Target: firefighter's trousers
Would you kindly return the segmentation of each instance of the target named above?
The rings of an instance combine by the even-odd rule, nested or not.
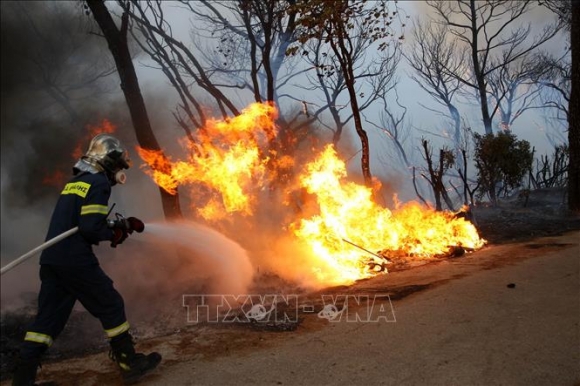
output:
[[[20,352],[21,359],[38,359],[63,330],[77,300],[95,317],[99,319],[108,338],[112,338],[129,330],[129,325],[126,319],[123,298],[113,286],[113,282],[101,268],[98,264],[84,266],[67,266],[41,265],[40,272],[41,286],[38,298],[38,312],[34,321],[27,330]]]

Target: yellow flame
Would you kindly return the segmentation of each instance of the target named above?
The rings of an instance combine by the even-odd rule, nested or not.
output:
[[[326,264],[315,268],[318,279],[324,283],[340,284],[375,275],[365,260],[373,260],[377,263],[381,263],[381,259],[369,253],[362,252],[354,244],[374,253],[385,250],[402,252],[415,258],[426,258],[448,253],[455,245],[473,249],[480,248],[484,243],[473,224],[462,218],[455,218],[453,213],[436,211],[426,208],[415,202],[408,203],[393,211],[373,203],[371,189],[345,180],[347,175],[345,163],[339,159],[332,146],[327,146],[317,160],[307,166],[306,172],[301,179],[302,186],[315,198],[319,208],[319,214],[307,219],[302,219],[292,225],[295,235],[306,244],[310,245],[314,254]]]
[[[378,181],[372,189],[348,180],[345,163],[339,158],[333,146],[329,144],[298,176],[299,185],[310,195],[314,204],[314,215],[301,215],[288,221],[285,226],[310,253],[308,270],[314,273],[321,284],[345,284],[377,274],[368,263],[382,264],[391,255],[422,259],[449,253],[452,248],[459,246],[470,249],[477,249],[485,245],[473,224],[448,212],[437,212],[414,202],[400,205],[392,211],[375,203],[372,193],[380,188]],[[221,121],[213,120],[197,132],[192,141],[187,141],[188,159],[173,161],[160,153],[138,148],[141,158],[151,167],[147,171],[158,185],[174,195],[178,186],[197,184],[191,192],[198,214],[207,220],[220,221],[233,212],[251,217],[258,202],[258,193],[266,184],[275,180],[278,171],[291,169],[297,164],[289,155],[279,156],[270,149],[270,141],[278,135],[275,123],[277,112],[273,104],[253,103],[237,117]],[[287,195],[278,205],[289,204]]]
[[[212,120],[194,137],[195,141],[187,143],[191,157],[185,161],[164,161],[161,153],[138,148],[139,155],[151,167],[147,171],[156,183],[170,193],[175,194],[178,185],[193,184],[203,184],[219,196],[219,200],[214,197],[200,207],[196,207],[197,212],[206,220],[220,220],[225,214],[236,212],[246,215],[251,215],[255,198],[255,188],[263,186],[266,182],[266,166],[269,158],[263,156],[260,149],[276,135],[275,119],[278,112],[272,104],[253,103],[240,115],[224,121]]]

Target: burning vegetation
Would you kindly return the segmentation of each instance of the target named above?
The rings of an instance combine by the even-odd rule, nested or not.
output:
[[[455,253],[458,248],[469,251],[481,248],[485,243],[471,222],[450,212],[438,212],[414,202],[399,204],[392,210],[377,204],[373,197],[380,187],[378,180],[372,188],[348,180],[346,165],[331,144],[319,151],[311,149],[309,157],[280,156],[270,145],[277,132],[276,121],[277,109],[271,104],[254,103],[245,109],[241,115],[225,120],[212,120],[191,138],[183,139],[181,143],[188,152],[188,158],[181,160],[166,159],[161,153],[138,148],[139,155],[147,163],[143,167],[156,183],[168,192],[174,195],[178,186],[189,187],[188,192],[197,215],[209,223],[215,224],[237,215],[252,217],[258,205],[289,208],[279,225],[280,230],[292,239],[300,253],[308,253],[306,270],[321,284],[331,285],[346,284],[384,272],[389,258],[427,259]]]

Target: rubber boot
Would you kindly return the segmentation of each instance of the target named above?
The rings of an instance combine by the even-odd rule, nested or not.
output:
[[[40,366],[40,362],[38,359],[34,360],[26,360],[19,358],[17,362],[15,371],[13,376],[12,383],[13,386],[34,386],[36,378],[38,367]]]
[[[122,375],[125,384],[131,384],[136,382],[156,368],[162,358],[159,353],[154,352],[147,355],[135,352],[134,345],[131,335],[127,332],[110,340],[111,350],[111,357],[118,365]]]

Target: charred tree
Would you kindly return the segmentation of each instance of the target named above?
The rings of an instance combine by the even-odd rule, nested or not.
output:
[[[94,37],[84,33],[91,22],[79,14],[77,10],[68,2],[4,2],[2,6],[2,30],[1,37],[3,78],[2,82],[3,98],[7,98],[6,90],[22,90],[27,96],[27,107],[33,111],[34,119],[60,116],[61,110],[67,114],[71,124],[80,129],[89,123],[83,101],[93,104],[111,90],[107,77],[116,71],[113,62],[103,54],[107,49],[104,44],[95,44]],[[32,118],[32,114],[19,112],[24,116]],[[8,106],[9,111],[14,110]]]
[[[568,176],[568,209],[576,213],[580,213],[580,118],[578,110],[580,103],[580,62],[580,2],[572,0],[542,0],[540,3],[556,14],[562,23],[570,33],[571,64],[569,69],[565,66],[559,69],[560,77],[569,80],[570,85],[569,94],[567,89],[556,83],[550,83],[548,86],[558,91],[564,97],[565,103],[555,105],[560,111],[565,112],[568,124],[568,149],[569,153]],[[562,59],[555,62],[556,66],[562,63]],[[565,102],[569,102],[567,107]],[[565,98],[568,94],[569,98]]]
[[[410,138],[412,127],[409,126],[406,118],[408,110],[405,106],[400,103],[399,96],[395,88],[394,90],[395,98],[395,102],[400,111],[395,111],[392,103],[388,102],[386,92],[381,96],[381,100],[382,109],[379,114],[379,125],[367,119],[367,122],[376,128],[380,133],[384,134],[387,145],[386,151],[382,151],[378,158],[380,163],[390,168],[394,167],[392,158],[396,159],[401,167],[408,171],[412,169],[411,159],[408,150],[407,143]],[[390,154],[389,160],[382,156],[384,154],[389,157],[390,148],[394,150],[395,155]]]
[[[559,32],[558,23],[547,25],[537,36],[531,37],[532,23],[515,28],[511,28],[524,17],[536,5],[530,0],[521,1],[507,0],[490,0],[482,2],[475,0],[459,0],[454,2],[442,1],[428,1],[427,4],[436,12],[436,17],[445,27],[449,36],[455,39],[457,46],[467,50],[469,60],[458,72],[451,68],[444,69],[451,75],[470,89],[474,94],[480,105],[482,121],[486,134],[493,133],[493,123],[494,110],[489,104],[489,75],[515,61],[521,60],[530,54],[534,50],[554,37]]]
[[[569,125],[568,137],[569,141],[569,157],[568,180],[568,208],[575,213],[580,213],[580,3],[576,1],[572,1],[571,42],[572,60],[571,83],[571,91],[569,113],[568,117]]]
[[[551,108],[553,112],[553,127],[559,127],[567,131],[569,123],[569,115],[571,84],[571,54],[569,46],[562,55],[555,56],[547,53],[541,53],[535,56],[534,60],[536,64],[533,79],[540,87],[540,94],[543,106]],[[558,133],[547,136],[550,143],[556,146],[565,142],[566,139]]]
[[[510,130],[515,120],[521,116],[526,110],[546,107],[536,102],[540,94],[541,88],[534,85],[534,80],[536,69],[535,57],[527,56],[521,60],[509,63],[490,74],[488,79],[489,93],[495,102],[495,105],[492,110],[492,117],[498,110],[500,113],[500,127],[504,130]]]
[[[301,54],[302,58],[311,66],[312,70],[305,73],[309,82],[303,86],[298,86],[309,92],[319,89],[323,94],[323,105],[313,112],[312,116],[317,117],[323,112],[327,110],[333,120],[331,124],[320,123],[333,133],[332,141],[335,146],[340,142],[343,131],[354,116],[348,109],[349,105],[341,101],[347,91],[348,86],[345,76],[339,65],[339,60],[332,50],[328,50],[323,40],[313,39],[304,46]],[[365,24],[354,21],[351,40],[352,50],[349,55],[353,58],[354,76],[354,82],[359,89],[365,88],[365,92],[358,93],[359,103],[359,109],[361,113],[376,102],[385,104],[385,95],[395,88],[397,82],[394,77],[397,66],[400,60],[401,52],[397,44],[391,45],[389,49],[379,54],[367,55],[368,50],[372,48],[373,41],[367,37]],[[302,101],[303,105],[308,102]]]
[[[138,80],[127,42],[128,26],[128,15],[125,11],[122,16],[120,30],[116,25],[103,0],[87,0],[87,4],[106,39],[118,71],[121,83],[121,88],[124,94],[130,113],[137,139],[141,147],[147,150],[157,151],[163,154],[151,127],[144,100],[142,96]],[[163,210],[166,218],[171,219],[182,217],[179,201],[179,196],[177,192],[173,195],[169,193],[160,187]]]
[[[455,158],[452,152],[444,148],[440,149],[438,169],[434,167],[433,162],[432,151],[427,140],[422,140],[422,144],[425,160],[427,163],[429,175],[428,176],[423,174],[423,176],[430,184],[435,198],[436,210],[441,212],[442,208],[442,197],[449,209],[454,210],[452,202],[448,195],[444,185],[443,178],[446,171],[454,165]]]
[[[329,48],[329,52],[333,55],[337,72],[342,76],[355,128],[360,140],[362,150],[361,161],[362,174],[366,185],[372,188],[373,182],[370,165],[370,149],[368,135],[363,126],[361,110],[364,94],[356,83],[358,67],[355,54],[357,45],[360,41],[378,42],[377,53],[384,53],[389,46],[389,38],[394,35],[392,24],[393,15],[397,15],[397,10],[390,11],[386,0],[382,0],[369,3],[363,0],[350,1],[346,0],[337,1],[329,0],[310,0],[297,3],[295,8],[300,16],[297,21],[301,28],[298,38],[299,44],[292,47],[288,52],[296,54],[308,41],[319,41]]]
[[[453,122],[453,139],[456,148],[460,147],[461,135],[461,117],[457,106],[456,95],[463,85],[453,74],[460,72],[466,60],[467,53],[465,49],[458,49],[453,42],[447,40],[445,28],[433,22],[429,24],[416,20],[413,34],[414,40],[412,50],[405,57],[416,73],[410,77],[439,104],[444,107],[443,111],[435,110],[426,106],[422,105],[425,109],[444,115]]]
[[[474,195],[478,188],[479,188],[479,184],[472,188],[470,188],[470,185],[467,170],[467,152],[465,148],[462,148],[460,151],[462,159],[462,164],[464,169],[458,167],[458,173],[463,184],[463,189],[462,198],[463,196],[464,205],[473,205],[474,201]]]

